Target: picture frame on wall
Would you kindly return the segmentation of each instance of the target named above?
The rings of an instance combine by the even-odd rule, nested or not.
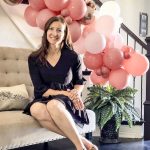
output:
[[[139,35],[142,37],[146,37],[148,33],[148,14],[146,13],[141,12],[140,14],[140,18],[139,29]]]

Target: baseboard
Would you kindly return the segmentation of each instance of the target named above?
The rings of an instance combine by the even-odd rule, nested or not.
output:
[[[121,125],[120,129],[119,130],[119,137],[122,138],[139,138],[139,139],[143,138],[144,132],[144,130],[143,125],[135,125],[131,128],[127,125]],[[93,136],[100,136],[100,131],[98,126],[97,125],[95,132],[94,130]]]
[[[121,125],[120,129],[119,130],[119,137],[124,138],[143,138],[144,132],[144,130],[143,125],[135,125],[131,128],[127,125]]]

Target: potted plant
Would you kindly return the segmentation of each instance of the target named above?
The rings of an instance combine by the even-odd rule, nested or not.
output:
[[[134,107],[133,100],[134,96],[137,91],[136,89],[129,87],[126,88],[121,90],[118,90],[111,86],[110,85],[106,86],[96,85],[92,85],[94,86],[88,87],[89,94],[88,92],[88,94],[85,103],[86,108],[88,108],[94,111],[96,115],[96,121],[101,130],[101,141],[104,143],[118,143],[118,132],[119,128],[121,125],[122,121],[126,120],[128,123],[129,127],[132,127],[134,121],[138,119],[139,121],[140,117],[138,113]]]

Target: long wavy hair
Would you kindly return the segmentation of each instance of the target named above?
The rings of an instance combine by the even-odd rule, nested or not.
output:
[[[44,32],[42,38],[42,42],[40,48],[36,51],[31,54],[31,56],[35,56],[35,57],[39,58],[40,61],[44,64],[46,64],[46,58],[45,60],[47,53],[48,55],[48,49],[50,44],[47,39],[47,32],[50,26],[53,22],[62,22],[60,23],[65,24],[65,30],[64,39],[61,44],[61,48],[64,45],[68,46],[72,51],[73,49],[71,37],[68,26],[66,22],[62,16],[55,16],[51,18],[46,22],[44,29]]]

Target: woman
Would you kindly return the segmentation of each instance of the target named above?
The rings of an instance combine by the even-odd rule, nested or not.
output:
[[[97,150],[97,147],[80,135],[79,134],[76,128],[75,123],[81,126],[89,123],[88,117],[86,112],[84,109],[84,105],[80,97],[83,86],[84,79],[82,77],[81,64],[78,55],[73,51],[67,24],[66,23],[63,18],[59,16],[60,17],[53,17],[48,20],[45,26],[41,47],[30,55],[28,60],[29,66],[29,70],[30,74],[34,87],[34,91],[35,99],[25,108],[24,113],[28,114],[32,116],[44,127],[54,132],[64,136],[68,138],[72,141],[75,146],[77,150]]]

